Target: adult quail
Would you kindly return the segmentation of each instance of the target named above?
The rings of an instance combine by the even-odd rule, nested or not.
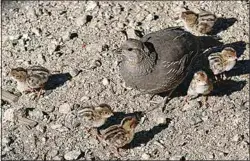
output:
[[[151,33],[143,37],[139,40],[133,39],[128,39],[122,44],[121,49],[121,53],[123,58],[120,65],[120,72],[127,86],[137,89],[142,90],[142,93],[157,94],[169,91],[169,94],[164,99],[161,105],[162,109],[164,108],[166,104],[169,97],[179,84],[184,80],[188,73],[193,60],[200,52],[200,39],[188,32],[178,27],[173,27]]]

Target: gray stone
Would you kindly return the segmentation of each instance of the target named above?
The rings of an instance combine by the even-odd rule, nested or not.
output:
[[[64,157],[66,160],[74,160],[78,158],[80,156],[81,152],[80,150],[72,150],[74,151],[70,151],[65,154]]]
[[[65,103],[59,106],[59,112],[63,114],[68,114],[71,110],[71,106],[67,103]]]

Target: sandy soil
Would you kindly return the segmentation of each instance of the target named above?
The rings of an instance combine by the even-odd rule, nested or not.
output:
[[[87,159],[91,160],[108,159],[115,159],[109,148],[101,146],[99,142],[84,131],[81,125],[77,124],[77,119],[74,112],[79,105],[96,105],[100,103],[107,103],[117,112],[132,113],[144,111],[153,107],[158,102],[162,100],[162,96],[157,96],[150,102],[150,95],[142,95],[134,97],[139,91],[126,87],[119,73],[118,64],[120,57],[115,50],[126,40],[122,31],[126,31],[130,37],[136,36],[133,30],[139,30],[145,34],[172,26],[180,26],[182,23],[174,21],[175,9],[180,2],[131,2],[127,1],[119,2],[76,2],[50,1],[34,2],[13,2],[2,2],[2,88],[17,94],[16,83],[7,74],[10,68],[21,66],[26,67],[39,64],[53,71],[55,75],[50,79],[51,85],[43,97],[36,101],[32,100],[30,95],[22,95],[17,103],[2,102],[2,159],[54,159],[58,160],[65,159]],[[229,44],[233,43],[238,50],[239,58],[236,71],[231,72],[232,80],[216,89],[216,94],[209,96],[208,101],[209,107],[201,106],[200,102],[201,98],[194,99],[186,106],[182,106],[184,95],[177,95],[168,103],[165,113],[156,110],[148,114],[147,118],[138,125],[135,137],[129,149],[123,150],[121,159],[168,159],[172,160],[215,159],[245,160],[249,158],[249,75],[250,69],[248,45],[244,47],[241,42],[248,42],[249,34],[249,15],[248,7],[245,1],[217,2],[195,2],[187,1],[186,3],[191,9],[204,8],[227,20],[224,26],[224,30],[218,33],[223,43]],[[16,120],[16,116],[21,114],[37,123],[29,128]],[[167,118],[167,124],[159,124],[162,118]],[[238,19],[235,23],[231,22],[232,18]]]

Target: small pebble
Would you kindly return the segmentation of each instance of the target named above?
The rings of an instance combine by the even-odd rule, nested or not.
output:
[[[50,55],[51,53],[52,55],[53,51],[54,53],[57,47],[57,45],[53,43],[49,43],[48,47],[48,51]]]
[[[163,149],[165,148],[164,145],[163,146],[160,142],[156,141],[153,143]]]
[[[51,157],[55,157],[58,153],[58,150],[54,149],[53,148],[51,151],[50,150],[48,155]]]
[[[128,28],[126,31],[128,38],[130,38],[139,39],[139,38],[136,34],[134,29],[132,28]]]
[[[40,37],[42,32],[40,28],[32,28],[32,30],[31,30],[35,35],[39,37],[39,35]]]
[[[74,160],[78,158],[80,156],[81,152],[80,150],[72,150],[74,151],[67,152],[64,156],[65,159],[68,160]]]
[[[91,64],[91,68],[94,69],[101,66],[102,64],[100,60],[94,60]]]
[[[53,160],[62,160],[64,159],[60,156],[57,156],[53,157]]]
[[[97,6],[97,2],[93,1],[88,1],[86,7],[86,11],[88,11],[92,10]]]
[[[53,129],[57,129],[62,127],[62,124],[52,124],[51,127]]]
[[[67,103],[63,103],[65,104],[60,105],[59,110],[60,113],[66,114],[70,112],[71,110],[71,108],[69,104]]]
[[[151,21],[155,18],[154,17],[152,14],[148,14],[146,18],[145,17],[145,21]]]
[[[242,137],[238,134],[236,134],[232,139],[232,141],[237,142],[242,140]]]
[[[80,26],[78,27],[82,26],[87,23],[87,18],[84,16],[79,16],[81,17],[76,18],[75,22],[77,26]]]
[[[103,85],[105,86],[109,85],[109,80],[106,78],[105,77],[102,81]]]
[[[33,117],[37,119],[42,120],[44,115],[43,115],[42,111],[36,109],[34,110],[28,112],[28,113],[30,117]]]
[[[167,121],[165,117],[163,116],[158,116],[157,119],[157,124],[166,124],[166,120]]]
[[[37,61],[39,64],[43,64],[47,61],[46,60],[43,54],[41,53],[40,52],[37,56]]]
[[[201,117],[196,116],[192,118],[191,119],[191,123],[192,125],[196,125],[204,121],[200,118]]]
[[[66,41],[70,40],[70,37],[71,33],[69,32],[65,32],[62,37],[63,42],[64,41]]]
[[[3,117],[3,121],[9,121],[13,122],[14,120],[14,110],[12,107],[11,109],[7,109],[4,113]]]
[[[31,7],[28,7],[27,10],[27,17],[30,19],[36,19],[37,17],[36,12],[35,14],[35,9]]]
[[[180,160],[181,160],[182,156],[173,156],[168,159],[170,160],[177,160],[175,161]]]
[[[82,101],[90,100],[90,97],[88,96],[84,96],[79,100]]]
[[[141,157],[143,160],[148,160],[150,157],[150,155],[146,153],[143,153]]]
[[[7,137],[3,137],[2,140],[2,145],[5,146],[9,144],[11,140]]]
[[[42,133],[46,132],[45,131],[45,127],[40,125],[37,125],[36,128],[36,130],[40,131]]]
[[[20,39],[21,36],[18,34],[17,35],[13,35],[9,36],[9,40],[13,41],[16,40]]]
[[[76,77],[80,72],[80,70],[76,69],[72,69],[71,71],[70,69],[70,74],[72,77]]]

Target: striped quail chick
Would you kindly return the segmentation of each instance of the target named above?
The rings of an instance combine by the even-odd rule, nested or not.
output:
[[[102,141],[103,139],[105,143],[110,146],[114,148],[115,148],[115,153],[119,155],[119,148],[121,148],[128,144],[133,140],[135,132],[135,129],[138,124],[138,120],[134,117],[128,116],[123,119],[120,124],[111,126],[105,129],[100,131],[100,135]]]
[[[102,126],[106,121],[109,117],[113,116],[113,112],[109,106],[105,104],[101,104],[95,107],[93,106],[87,107],[85,107],[77,112],[78,116],[83,119],[85,129],[89,132],[91,128],[96,128]]]
[[[206,105],[207,96],[213,89],[213,84],[211,80],[208,76],[204,71],[199,71],[195,73],[192,80],[191,80],[187,93],[187,95],[184,100],[185,104],[187,102],[188,98],[195,98],[199,96],[199,95],[203,95],[203,104]]]
[[[209,64],[210,68],[215,76],[216,79],[220,78],[220,80],[222,75],[224,78],[224,72],[229,71],[235,66],[237,60],[237,56],[236,52],[233,48],[229,47],[227,47],[223,49],[222,52],[214,53],[210,54],[208,57]]]
[[[142,93],[157,94],[169,91],[169,94],[163,100],[160,104],[159,104],[163,111],[168,99],[179,84],[184,80],[188,73],[193,60],[198,54],[200,51],[200,42],[198,38],[190,33],[180,28],[174,27],[173,28],[169,28],[155,32],[146,35],[139,40],[133,39],[129,39],[123,43],[122,47],[121,45],[123,59],[120,65],[120,72],[127,86],[137,89],[141,90]]]
[[[20,92],[24,93],[29,92],[34,92],[38,90],[37,98],[39,98],[42,93],[43,90],[46,82],[47,82],[50,75],[50,71],[47,69],[41,66],[32,66],[26,69],[21,67],[13,68],[12,68],[10,72],[10,76],[16,81],[17,81],[17,88]]]
[[[201,36],[207,34],[212,31],[212,30],[217,19],[217,18],[215,15],[208,11],[202,10],[198,13],[194,13],[196,12],[189,10],[185,10],[181,12],[180,17],[180,18],[182,21],[186,30],[193,33],[193,34]]]

